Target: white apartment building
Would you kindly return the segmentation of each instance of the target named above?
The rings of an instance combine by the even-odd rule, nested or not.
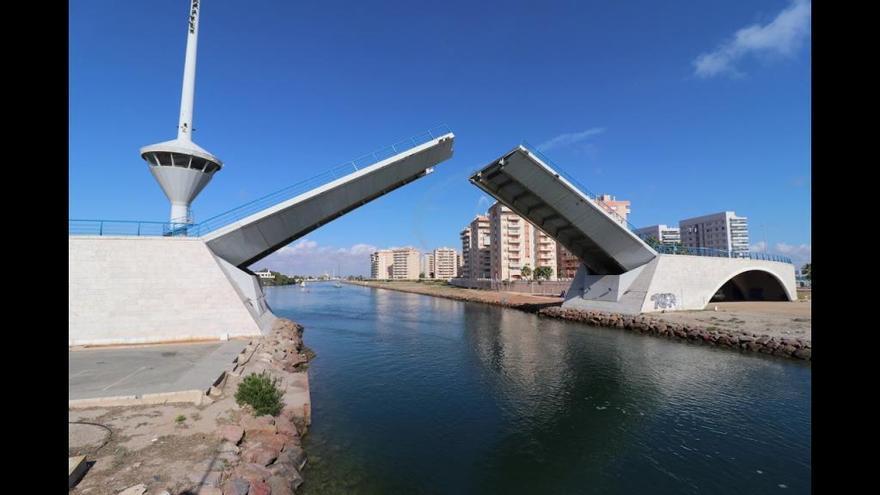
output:
[[[497,202],[489,210],[491,238],[490,243],[490,251],[491,279],[496,280],[516,280],[523,279],[522,268],[528,264],[533,273],[535,268],[544,266],[552,268],[552,274],[549,280],[557,280],[557,242],[505,206]]]
[[[635,232],[639,237],[646,241],[650,238],[653,238],[662,244],[670,245],[673,244],[681,244],[681,236],[680,229],[676,227],[669,227],[663,224],[636,229]]]
[[[682,246],[690,248],[707,248],[727,251],[735,255],[740,254],[747,254],[749,250],[749,241],[747,217],[738,217],[732,210],[719,213],[681,220],[679,226]]]
[[[392,268],[394,258],[392,250],[378,250],[371,254],[371,279],[390,279],[393,277]]]
[[[414,248],[399,248],[392,250],[393,255],[392,272],[392,279],[403,280],[418,280],[420,272],[420,252]]]
[[[524,265],[528,265],[534,269],[533,242],[533,233],[534,227],[501,203],[497,202],[487,211],[490,225],[490,277],[494,280],[518,280],[523,278],[521,271]]]
[[[273,273],[268,269],[264,269],[264,271],[257,271],[253,273],[258,276],[261,279],[274,279],[275,277]]]
[[[435,249],[431,255],[432,261],[432,278],[446,280],[457,277],[457,260],[458,256],[456,251],[453,248],[443,247]]]

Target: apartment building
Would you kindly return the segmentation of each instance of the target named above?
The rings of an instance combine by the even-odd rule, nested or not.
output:
[[[487,279],[491,277],[491,269],[490,248],[491,242],[489,217],[485,215],[477,215],[471,223],[469,227],[470,232],[469,251],[469,259],[468,261],[470,278],[479,279]]]
[[[524,278],[521,272],[523,266],[528,265],[534,269],[534,227],[501,203],[497,202],[488,210],[488,215],[490,227],[490,277],[494,280],[516,280]]]
[[[739,217],[731,210],[683,220],[679,221],[679,227],[682,246],[689,248],[706,248],[726,251],[735,255],[747,254],[749,250],[749,241],[747,217]]]
[[[651,238],[655,239],[661,244],[668,245],[677,244],[681,244],[681,236],[680,229],[676,227],[669,227],[663,224],[636,229],[635,232],[639,237],[646,241]]]
[[[580,259],[569,251],[561,244],[557,243],[557,267],[556,271],[558,279],[573,279],[581,263]]]
[[[470,243],[471,235],[470,226],[466,226],[460,233],[460,237],[462,248],[459,265],[460,267],[458,276],[462,278],[471,278],[470,261]]]
[[[371,254],[371,279],[389,279],[393,278],[392,267],[394,259],[393,250],[378,250]]]
[[[552,273],[547,280],[558,280],[558,274],[557,242],[552,238],[539,229],[534,228],[533,246],[534,258],[534,262],[532,266],[533,271],[539,267],[548,267],[552,269]]]
[[[420,269],[420,263],[421,259],[420,252],[414,248],[400,248],[392,250],[393,255],[392,274],[392,278],[398,280],[415,280],[419,279]]]
[[[431,255],[432,261],[432,278],[446,280],[457,277],[457,253],[453,248],[443,247],[435,249]]]

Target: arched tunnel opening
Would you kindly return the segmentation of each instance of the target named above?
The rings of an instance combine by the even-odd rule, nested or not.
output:
[[[788,297],[784,287],[774,276],[767,272],[759,270],[751,270],[739,274],[727,281],[716,293],[710,302],[739,301],[787,301]]]

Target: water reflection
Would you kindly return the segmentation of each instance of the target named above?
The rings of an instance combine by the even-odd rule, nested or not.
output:
[[[306,474],[305,493],[776,493],[784,483],[788,493],[808,493],[810,473],[810,368],[775,358],[743,356],[738,353],[547,319],[507,309],[382,290],[349,287],[309,293],[269,291],[270,304],[276,310],[306,325],[306,341],[319,355],[310,368],[314,421],[305,445],[311,457]]]

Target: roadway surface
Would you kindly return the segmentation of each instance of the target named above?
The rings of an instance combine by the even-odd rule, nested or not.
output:
[[[224,370],[228,369],[235,358],[248,343],[250,339],[237,339],[224,342],[189,344],[174,344],[76,350],[69,351],[69,400],[124,396],[197,390],[207,391]]]

